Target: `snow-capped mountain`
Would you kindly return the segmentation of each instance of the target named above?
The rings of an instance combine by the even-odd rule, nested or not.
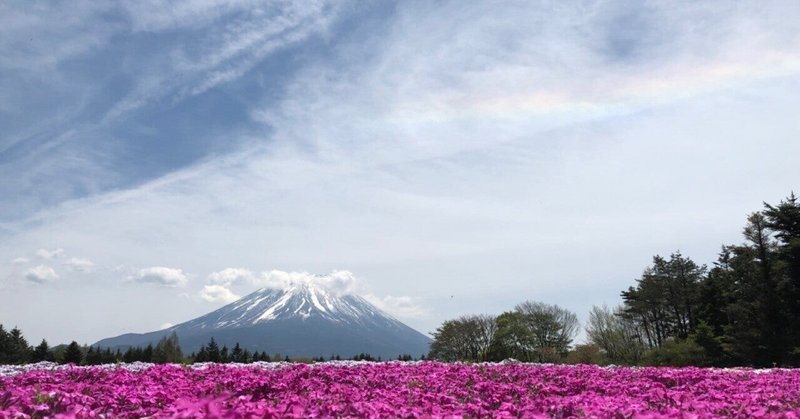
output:
[[[353,294],[339,295],[320,286],[309,283],[297,283],[286,289],[263,288],[208,314],[163,330],[142,334],[127,334],[98,341],[95,346],[117,348],[155,344],[163,336],[176,332],[185,352],[194,351],[214,337],[219,344],[231,347],[236,343],[252,351],[264,351],[292,356],[328,356],[336,354],[345,358],[362,352],[386,358],[393,358],[401,354],[421,355],[428,352],[429,338],[388,315],[361,297]]]

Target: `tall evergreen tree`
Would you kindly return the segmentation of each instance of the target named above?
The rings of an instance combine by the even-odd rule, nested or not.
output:
[[[62,363],[71,363],[77,365],[81,365],[83,358],[83,354],[82,350],[80,346],[76,341],[72,341],[67,347],[65,351],[63,356]]]
[[[653,265],[645,270],[641,278],[637,280],[637,285],[621,293],[624,303],[624,315],[638,323],[644,332],[649,346],[658,347],[671,338],[686,339],[697,323],[696,315],[700,284],[705,275],[706,267],[698,265],[689,258],[683,257],[679,251],[672,254],[668,260],[658,255],[653,258]]]
[[[12,356],[12,349],[11,338],[7,331],[4,329],[2,324],[0,324],[0,364],[9,364]]]
[[[785,317],[785,324],[794,325],[800,324],[800,203],[793,192],[788,197],[775,206],[765,203],[764,217],[767,226],[777,239],[776,260],[778,275],[777,285]],[[800,365],[800,327],[790,327],[785,332],[787,336],[787,350],[792,362],[796,365]]]
[[[44,338],[39,345],[35,347],[32,353],[32,362],[50,361],[54,361],[54,357],[50,349],[48,344]]]
[[[246,361],[243,358],[243,352],[238,342],[237,341],[230,355],[230,361],[238,363],[242,363]]]
[[[7,362],[11,364],[24,364],[30,361],[31,353],[31,349],[19,328],[15,327],[8,333],[9,341],[9,357]]]
[[[163,337],[157,344],[153,351],[153,362],[158,363],[178,363],[183,362],[184,357],[180,346],[177,334],[173,331],[170,335]]]
[[[221,356],[220,349],[214,338],[212,337],[209,342],[206,348],[207,355],[207,359],[206,361],[210,362],[214,362],[216,363],[221,362]]]

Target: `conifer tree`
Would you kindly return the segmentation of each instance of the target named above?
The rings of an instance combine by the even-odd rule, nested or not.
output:
[[[9,335],[10,350],[8,363],[13,364],[24,364],[30,361],[31,353],[31,349],[19,328],[15,327],[10,331]]]
[[[11,354],[12,350],[11,339],[10,335],[5,330],[0,323],[0,364],[10,364],[9,360],[11,359]]]
[[[238,342],[237,341],[230,355],[230,361],[240,363],[245,362],[243,359],[243,352]]]
[[[80,365],[83,359],[83,355],[82,350],[80,346],[76,341],[72,341],[67,347],[65,351],[63,356],[62,363],[71,363],[76,365]]]
[[[221,362],[221,356],[219,347],[214,338],[212,337],[206,349],[207,355],[207,362],[214,362],[216,363]]]
[[[153,362],[158,363],[178,363],[182,362],[184,357],[182,352],[180,346],[176,332],[173,331],[170,335],[163,337],[156,346],[153,351]]]
[[[32,359],[31,357],[32,362],[53,361],[54,359],[52,352],[51,352],[48,344],[44,338],[41,343],[33,350],[32,355]]]

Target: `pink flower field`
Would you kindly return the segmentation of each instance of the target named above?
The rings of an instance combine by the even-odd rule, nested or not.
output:
[[[278,417],[607,417],[611,418],[646,417],[800,417],[800,370],[774,370],[674,368],[637,368],[516,364],[445,364],[432,362],[412,363],[342,363],[298,364],[206,364],[190,366],[137,364],[94,367],[75,367],[37,366],[0,371],[0,417],[203,417],[236,418]]]

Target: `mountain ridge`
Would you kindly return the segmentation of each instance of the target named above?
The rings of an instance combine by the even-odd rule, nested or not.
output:
[[[207,314],[162,330],[139,334],[129,333],[98,341],[92,346],[125,349],[132,346],[144,346],[157,343],[159,339],[174,332],[178,335],[182,348],[186,352],[196,351],[213,337],[219,344],[231,347],[238,342],[243,349],[294,356],[329,356],[335,354],[348,357],[362,352],[389,359],[404,354],[417,356],[427,353],[431,339],[384,312],[356,294],[338,293],[319,285],[308,283],[296,283],[284,288],[262,288]]]

